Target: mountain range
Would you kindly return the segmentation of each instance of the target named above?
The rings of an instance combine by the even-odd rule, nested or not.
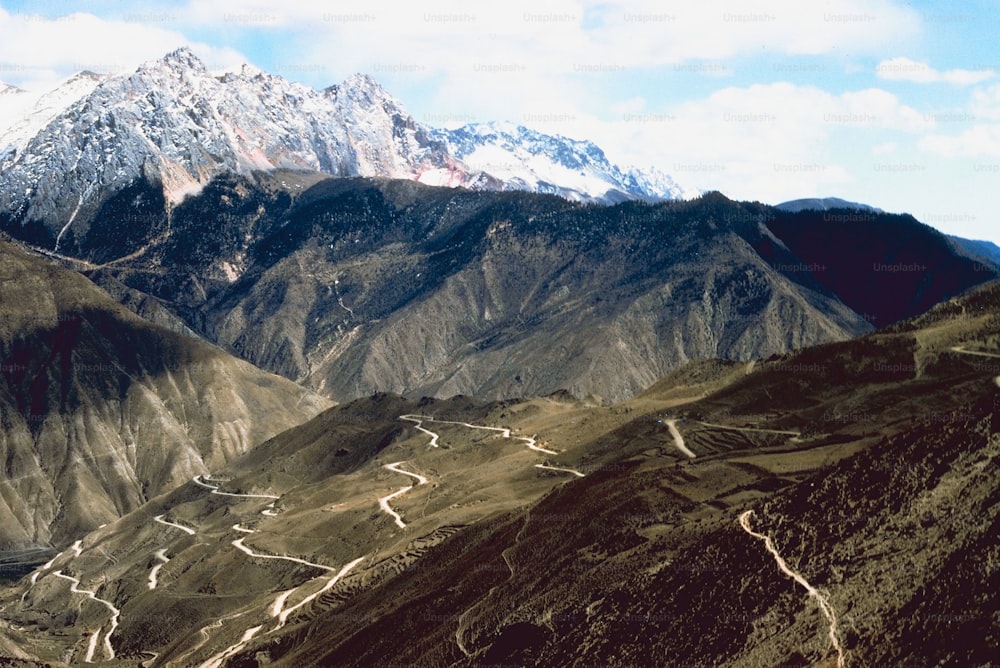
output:
[[[816,212],[787,213],[758,204],[734,202],[716,193],[692,201],[660,203],[628,202],[609,207],[594,207],[549,196],[433,188],[410,182],[334,178],[278,171],[258,177],[222,176],[172,210],[168,229],[164,207],[148,210],[143,252],[129,255],[113,230],[92,235],[94,254],[80,269],[115,295],[123,288],[154,299],[129,298],[130,303],[156,303],[202,337],[247,360],[342,402],[378,391],[446,397],[461,393],[489,399],[545,394],[561,390],[611,401],[623,400],[689,360],[711,357],[745,360],[784,352],[805,345],[849,338],[923,311],[939,301],[998,275],[996,269],[961,253],[941,234],[907,216],[880,214],[875,220],[832,220]],[[105,221],[126,219],[136,200],[155,201],[156,187],[144,187],[108,204]],[[134,215],[131,229],[142,229]]]
[[[951,238],[912,217],[834,198],[798,200],[771,207],[710,192],[691,197],[662,172],[618,167],[594,145],[499,122],[443,130],[418,123],[371,78],[360,74],[320,92],[247,67],[214,74],[183,48],[123,76],[81,73],[43,96],[0,85],[0,493],[0,664],[26,666],[435,666],[674,665],[709,666],[988,665],[1000,639],[997,559],[1000,351],[1000,258],[987,243]]]
[[[37,245],[55,250],[80,249],[104,202],[141,179],[156,182],[165,202],[174,206],[220,173],[246,174],[279,168],[316,171],[332,175],[402,178],[430,184],[494,190],[520,189],[554,193],[583,201],[676,198],[682,191],[666,174],[618,169],[595,145],[504,125],[474,125],[451,131],[420,125],[373,78],[360,74],[320,92],[246,66],[226,73],[211,73],[188,49],[180,49],[127,75],[104,76],[83,72],[29,107],[17,90],[4,95],[0,107],[7,107],[7,130],[0,129],[0,222],[5,229],[19,228]]]

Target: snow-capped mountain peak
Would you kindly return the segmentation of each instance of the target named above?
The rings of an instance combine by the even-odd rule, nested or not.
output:
[[[336,93],[351,92],[356,97],[366,96],[374,100],[391,97],[381,84],[368,74],[360,73],[356,73],[348,77],[342,84],[332,86],[326,90],[331,90]]]
[[[145,63],[142,67],[149,68],[161,68],[165,67],[182,73],[192,71],[199,73],[207,73],[207,69],[203,62],[187,47],[181,47],[163,56],[163,58]]]
[[[141,179],[161,184],[166,200],[175,204],[222,172],[241,173],[282,168],[318,171],[337,176],[374,176],[415,180],[433,185],[546,192],[585,202],[677,198],[682,192],[668,176],[618,168],[594,143],[546,134],[511,123],[476,124],[452,130],[433,129],[415,121],[402,104],[369,75],[359,73],[321,92],[247,66],[212,74],[190,49],[182,48],[144,64],[131,74],[105,76],[81,72],[47,95],[24,102],[25,94],[13,93],[0,97],[0,111],[11,110],[6,120],[0,115],[0,211],[16,222],[43,226],[56,246],[78,221],[94,214],[101,201]],[[19,105],[1,103],[7,98],[20,101]]]

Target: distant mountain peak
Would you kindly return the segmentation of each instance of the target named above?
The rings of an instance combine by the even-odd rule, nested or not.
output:
[[[775,205],[775,208],[785,211],[794,212],[809,210],[825,211],[832,209],[847,209],[864,211],[882,214],[883,210],[873,206],[861,203],[853,202],[835,197],[826,197],[824,198],[805,198],[788,201]]]
[[[602,149],[592,142],[548,134],[508,121],[466,124],[453,130],[433,129],[431,136],[447,145],[450,153],[473,169],[511,185],[503,189],[531,190],[559,195],[573,200],[615,202],[629,199],[658,200],[683,198],[686,192],[668,176],[660,172],[647,172],[633,168],[625,170],[611,163]]]
[[[207,71],[204,64],[194,53],[189,47],[181,47],[165,55],[162,59],[155,61],[171,67],[201,71]]]
[[[188,77],[192,75],[199,76],[209,74],[207,67],[188,47],[181,47],[167,54],[161,58],[144,62],[133,74],[124,76],[128,78],[146,75],[150,73],[159,73],[178,78]]]
[[[387,94],[384,88],[375,78],[368,74],[364,73],[355,73],[348,77],[341,85],[342,88],[346,88],[372,91]]]
[[[375,79],[367,74],[355,73],[339,84],[327,88],[325,92],[329,98],[342,101],[349,100],[354,106],[373,107],[389,107],[399,110],[403,110],[403,105],[394,97]]]
[[[102,81],[106,76],[91,70],[82,70],[71,77],[69,81],[89,79],[95,81]]]

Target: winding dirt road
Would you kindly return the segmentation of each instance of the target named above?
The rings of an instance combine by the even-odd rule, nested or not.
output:
[[[558,467],[541,464],[536,464],[535,467],[540,469],[549,470],[560,472],[566,472],[574,475],[581,478],[585,477],[584,474],[574,469],[562,467]]]
[[[955,346],[950,348],[951,351],[959,353],[996,359],[1000,359],[1000,354],[981,352],[968,350],[963,346]],[[1000,388],[1000,375],[994,377],[994,383]]]
[[[52,559],[35,570],[31,575],[28,587],[22,595],[21,600],[21,604],[23,604],[32,587],[36,584],[38,579],[43,572],[50,570],[55,563],[66,551],[62,551],[55,555]]]
[[[422,427],[423,422],[425,418],[413,415],[404,415],[399,418],[408,421],[415,422],[416,424],[415,428],[420,431],[431,437],[431,440],[429,444],[432,447],[439,447],[438,443],[439,435]]]
[[[160,515],[154,517],[154,521],[183,531],[190,535],[194,535],[197,533],[192,529],[183,525],[177,524],[164,519],[164,515]]]
[[[181,661],[186,659],[204,646],[211,638],[209,631],[215,629],[221,628],[225,621],[243,616],[248,613],[245,611],[236,613],[217,619],[211,623],[199,629],[198,633],[201,637],[199,641],[192,647],[187,650],[178,658],[167,661],[165,665],[169,668],[177,666],[184,666],[184,668],[193,664],[182,664]]]
[[[696,458],[696,454],[687,447],[682,436],[677,428],[675,419],[666,419],[664,422],[673,438],[675,445],[683,454],[692,459]]]
[[[401,461],[386,465],[383,468],[408,476],[413,477],[417,480],[417,485],[427,484],[428,478],[416,473],[411,472],[398,468],[403,462]]]
[[[244,544],[246,537],[231,541],[232,545],[249,556],[256,558],[276,560],[285,560],[328,571],[334,571],[335,569],[325,565],[307,561],[296,557],[291,557],[280,555],[271,555],[255,552]]]
[[[95,592],[79,589],[80,582],[77,578],[63,574],[61,570],[52,572],[54,576],[68,580],[72,583],[70,592],[83,595],[107,607],[111,614],[110,627],[104,638],[104,646],[107,660],[115,660],[115,653],[111,640],[112,635],[119,625],[120,610],[107,600],[97,597]],[[93,663],[93,654],[97,641],[93,638],[100,634],[99,628],[91,639],[85,663]]]
[[[158,573],[163,566],[171,560],[166,555],[166,549],[160,549],[153,555],[160,563],[155,564],[150,571],[148,578],[148,590],[155,590],[158,582]]]
[[[837,632],[838,622],[836,612],[826,596],[808,582],[803,576],[791,569],[781,556],[770,536],[758,533],[752,530],[749,523],[754,511],[750,509],[741,514],[739,518],[739,524],[750,535],[760,540],[764,541],[765,547],[773,556],[780,570],[798,583],[807,590],[809,596],[815,598],[823,614],[829,622],[829,630],[828,635],[831,644],[838,655],[837,666],[843,668],[845,660],[845,656]]]
[[[210,483],[202,479],[202,475],[197,475],[191,480],[196,484],[204,488],[211,490],[211,493],[223,496],[245,498],[263,498],[275,500],[279,499],[279,496],[264,494],[256,494],[232,493],[219,491],[219,486],[210,484]]]
[[[278,624],[271,632],[277,631],[285,625],[288,617],[292,613],[308,604],[331,589],[356,566],[366,558],[360,557],[345,565],[333,576],[329,579],[323,588],[306,597],[297,604],[291,607],[282,609],[284,604],[287,600],[288,596],[279,596],[272,606],[272,616],[278,617]],[[291,590],[288,594],[296,590]]]
[[[278,618],[278,624],[271,632],[276,631],[284,626],[289,615],[328,591],[366,557],[360,557],[338,569],[296,557],[260,553],[245,545],[246,536],[231,541],[231,545],[252,558],[289,561],[333,573],[323,587],[293,606],[285,608],[286,601],[304,584],[281,593],[269,608],[270,616]],[[239,641],[200,664],[201,668],[218,668],[242,650],[262,630],[263,624],[246,630]],[[222,492],[217,485],[199,475],[192,479],[195,484],[221,496],[255,499],[267,499],[272,500],[261,513],[267,516],[274,516],[280,514],[272,508],[279,496],[267,494],[246,494]],[[154,566],[149,579],[149,588],[154,589],[156,585],[156,574],[167,560],[164,549],[154,555],[164,562]],[[397,468],[402,461],[385,466],[395,472],[416,478],[419,484],[427,483],[426,477]],[[188,656],[209,640],[208,630],[222,626],[220,620],[199,630],[205,640],[187,652]],[[167,521],[161,515],[154,518],[157,522],[183,530],[191,534],[196,533],[187,527]],[[246,528],[237,523],[231,526],[234,531],[252,535],[257,530]]]
[[[431,443],[434,447],[438,447],[437,443],[438,435],[425,429],[420,426],[423,421],[432,422],[443,424],[451,424],[458,425],[473,429],[485,430],[499,432],[503,438],[519,440],[525,442],[526,446],[530,449],[552,455],[557,455],[560,453],[547,449],[543,448],[537,445],[537,439],[533,437],[512,436],[511,429],[502,427],[492,427],[472,424],[458,421],[440,420],[431,417],[414,415],[408,415],[400,416],[400,419],[416,422],[418,423],[417,429],[433,437]]]
[[[270,613],[272,617],[276,617],[280,615],[284,608],[285,603],[290,595],[294,593],[299,587],[295,587],[279,594],[275,599],[271,606]]]
[[[247,547],[243,542],[246,538],[241,538],[230,543],[235,547],[249,556],[256,558],[290,561],[330,572],[334,574],[321,589],[306,597],[296,605],[288,608],[283,607],[290,596],[302,586],[281,592],[270,607],[270,616],[279,618],[278,624],[271,632],[277,631],[284,626],[289,615],[296,610],[304,606],[333,587],[337,582],[345,576],[358,564],[366,558],[360,557],[345,565],[338,571],[332,567],[298,558],[279,555],[270,555],[258,553]]]
[[[199,668],[218,668],[222,666],[226,660],[235,655],[246,646],[263,627],[263,624],[246,630],[240,640],[240,641],[217,654],[211,657],[200,665]]]
[[[407,526],[400,515],[389,505],[389,501],[413,489],[414,485],[401,488],[393,493],[378,499],[381,509],[392,517],[399,528],[403,529]],[[404,462],[401,461],[382,466],[384,468],[403,475],[414,477],[417,481],[417,485],[427,484],[428,479],[421,475],[400,469],[398,466]]]

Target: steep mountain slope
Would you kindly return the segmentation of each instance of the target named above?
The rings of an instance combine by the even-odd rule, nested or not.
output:
[[[833,197],[794,200],[775,205],[776,209],[787,212],[796,213],[806,211],[815,211],[830,212],[823,218],[835,221],[844,221],[853,218],[858,221],[862,221],[866,219],[865,213],[882,213],[882,210],[866,204],[856,203]],[[964,252],[989,265],[1000,265],[1000,248],[993,242],[981,240],[972,240],[947,234],[948,239],[955,243]]]
[[[81,257],[95,257],[104,251],[91,237],[105,215],[106,203],[135,188],[154,184],[155,198],[173,206],[218,175],[284,168],[319,171],[336,176],[392,177],[439,185],[460,185],[488,189],[530,189],[564,193],[578,199],[667,198],[677,195],[677,189],[665,175],[620,171],[594,145],[526,131],[506,145],[511,160],[525,161],[511,172],[510,164],[468,166],[450,151],[448,131],[438,135],[416,121],[384,89],[368,76],[358,75],[320,92],[247,67],[215,76],[188,49],[179,49],[158,61],[148,62],[132,74],[103,77],[83,73],[53,94],[63,101],[54,115],[38,111],[9,129],[0,126],[0,227],[39,246]],[[152,227],[118,221],[127,231],[127,252],[134,252],[163,231],[167,219]],[[541,172],[561,182],[543,182],[520,177],[537,171],[539,159],[549,166]]]
[[[0,496],[0,549],[56,544],[61,545],[128,512],[195,475],[221,465],[278,432],[306,420],[330,402],[286,380],[262,372],[212,346],[148,323],[132,314],[83,277],[26,252],[10,241],[0,241],[0,410],[0,457],[6,463]]]
[[[956,250],[946,236],[906,215],[880,215],[873,212],[834,209],[827,211],[806,210],[798,213],[776,212],[767,223],[768,227],[782,242],[781,251],[789,250],[807,266],[815,269],[809,272],[820,285],[838,295],[842,301],[877,327],[881,327],[925,311],[944,299],[996,276],[996,267],[985,265]],[[774,251],[765,246],[760,252],[766,257]]]
[[[1,635],[39,661],[107,660],[110,665],[300,666],[305,665],[721,665],[987,665],[999,636],[996,555],[1000,390],[1000,283],[992,283],[887,331],[725,371],[703,363],[674,379],[676,392],[686,376],[694,389],[712,376],[725,379],[721,390],[686,404],[651,393],[614,407],[593,407],[560,397],[487,405],[463,398],[415,403],[380,394],[332,409],[262,445],[209,478],[200,478],[94,533],[5,592]],[[73,587],[106,602],[92,604]]]
[[[949,235],[949,238],[960,246],[966,251],[995,265],[1000,265],[1000,246],[990,241],[980,240],[972,240]]]
[[[957,254],[939,234],[904,217],[883,215],[866,227],[834,230],[843,255],[808,260],[773,231],[774,225],[813,225],[808,214],[783,214],[763,205],[733,202],[716,193],[688,202],[594,207],[526,193],[486,193],[430,188],[407,182],[333,179],[307,181],[305,175],[282,172],[255,178],[222,177],[172,211],[171,231],[136,257],[93,270],[160,299],[202,335],[260,366],[344,400],[379,391],[447,397],[459,393],[488,398],[549,394],[559,389],[621,401],[693,358],[753,359],[816,343],[848,338],[902,317],[997,274],[978,271],[975,260]],[[855,240],[866,245],[865,252],[891,256],[900,243],[913,257],[943,266],[917,283],[852,262],[846,247]],[[876,297],[844,306],[837,280],[850,268]],[[883,227],[895,229],[904,241],[877,232]]]

